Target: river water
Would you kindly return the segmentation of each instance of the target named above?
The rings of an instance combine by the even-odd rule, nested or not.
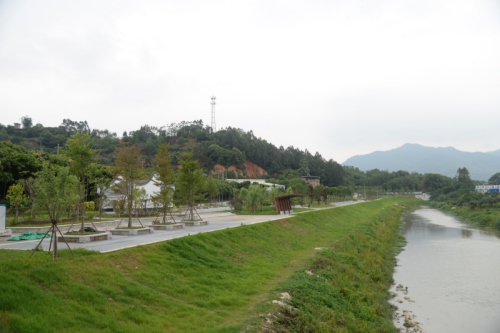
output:
[[[399,307],[399,313],[403,310],[411,311],[421,328],[427,333],[467,332],[496,333],[500,332],[500,233],[478,230],[464,224],[454,217],[447,215],[438,210],[424,207],[403,217],[402,233],[408,242],[403,252],[398,255],[398,263],[394,276],[395,283],[409,289],[406,294],[402,291],[396,291],[395,286],[390,289],[398,295],[390,302]],[[396,327],[402,327],[404,320],[395,321]],[[405,295],[415,302],[404,300]],[[404,303],[397,303],[398,297]]]

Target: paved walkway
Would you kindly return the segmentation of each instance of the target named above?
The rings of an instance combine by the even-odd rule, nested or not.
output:
[[[157,230],[150,234],[131,236],[123,236],[113,235],[111,239],[88,243],[69,243],[71,248],[84,248],[91,250],[102,252],[109,252],[131,247],[159,242],[195,234],[214,231],[218,230],[246,225],[272,221],[289,217],[289,215],[237,215],[227,212],[218,212],[215,210],[207,211],[200,211],[200,215],[204,220],[208,221],[208,225],[204,226],[185,227],[178,230]],[[0,237],[0,249],[32,250],[37,245],[40,240],[12,242],[14,241],[6,241],[7,237]],[[332,206],[343,206],[358,203],[361,201],[354,202],[350,201],[348,202],[333,203]],[[45,239],[42,243],[42,248],[45,250],[49,249],[49,239]],[[144,225],[149,225],[153,219],[140,219]],[[63,249],[67,248],[65,243],[59,241],[58,248]],[[138,222],[133,224],[139,226]],[[330,205],[324,208],[331,208]]]

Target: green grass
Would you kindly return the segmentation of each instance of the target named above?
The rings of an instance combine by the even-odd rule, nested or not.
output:
[[[336,240],[327,248],[320,251],[309,264],[306,270],[297,271],[276,290],[288,292],[292,297],[290,304],[295,310],[280,307],[275,310],[276,319],[270,327],[276,332],[397,332],[392,323],[393,308],[388,303],[388,285],[393,282],[392,275],[395,262],[394,257],[401,250],[405,243],[404,239],[398,232],[400,225],[400,211],[396,208],[384,210],[341,238]]]
[[[245,208],[240,211],[233,210],[232,212],[236,214],[237,215],[278,215],[278,214],[274,208],[265,207],[261,212],[260,208],[256,209],[253,213],[250,209]]]
[[[104,254],[77,249],[75,258],[66,250],[59,251],[60,256],[54,263],[47,252],[37,252],[30,258],[27,251],[0,250],[0,332],[222,332],[261,331],[263,319],[258,316],[274,309],[270,301],[275,295],[277,290],[292,289],[301,273],[312,264],[336,257],[336,252],[355,246],[358,253],[339,255],[346,264],[360,260],[355,266],[366,265],[376,266],[394,257],[392,237],[377,237],[377,231],[398,234],[385,222],[386,216],[397,216],[404,208],[393,204],[404,200],[394,198],[356,205],[301,214],[287,219],[183,237],[166,242],[137,247]],[[358,270],[352,275],[370,280],[377,279],[375,285],[366,285],[366,292],[379,302],[385,302],[389,282],[385,268],[378,270],[369,267]],[[372,311],[368,303],[363,307],[355,307],[344,315],[349,317],[349,324],[367,319],[370,324],[377,318],[386,325],[390,320],[388,310],[380,304]],[[348,279],[350,286],[344,293],[334,294],[345,304],[362,301],[361,291],[354,288],[361,283],[339,273],[335,278]],[[385,254],[374,249],[379,246],[370,243],[365,246],[361,244],[371,236],[384,244]],[[319,320],[333,312],[319,305]],[[366,239],[350,240],[355,234],[365,234]],[[310,301],[312,308],[321,302],[313,297]],[[329,251],[315,251],[314,247],[329,247]],[[328,270],[314,269],[327,277]],[[318,296],[322,296],[323,286],[318,286]],[[355,332],[357,325],[345,330]],[[312,286],[320,280],[306,282]],[[310,300],[306,299],[302,303],[308,306]],[[334,292],[339,287],[332,284]]]

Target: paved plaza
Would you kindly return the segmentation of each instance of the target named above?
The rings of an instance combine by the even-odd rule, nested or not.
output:
[[[103,252],[109,252],[136,246],[164,241],[195,234],[214,231],[229,228],[277,220],[289,217],[291,215],[238,215],[228,212],[221,212],[214,209],[204,211],[199,213],[203,220],[208,221],[208,225],[186,227],[176,230],[157,230],[150,234],[130,236],[123,236],[113,235],[111,239],[87,243],[69,243],[70,248],[84,248],[95,251]],[[7,237],[0,237],[0,249],[31,250],[37,245],[40,240],[20,241],[7,241]],[[350,201],[332,204],[332,206],[342,206],[361,202]],[[155,218],[145,218],[141,220],[144,225],[150,225]],[[42,248],[48,250],[50,239],[46,238],[42,243]],[[64,242],[59,242],[58,247],[60,249],[68,248]],[[98,228],[102,231],[113,228]],[[140,226],[136,220],[133,226]],[[127,222],[122,221],[122,226]]]

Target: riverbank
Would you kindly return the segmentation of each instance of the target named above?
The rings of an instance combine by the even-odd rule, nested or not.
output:
[[[364,332],[392,332],[396,329],[391,325],[392,309],[387,300],[395,253],[399,217],[406,204],[417,199],[398,197],[344,207],[303,213],[286,219],[190,236],[159,243],[102,254],[78,249],[74,258],[65,250],[59,252],[61,256],[54,263],[46,253],[38,252],[30,259],[27,251],[0,250],[0,295],[0,332],[86,332],[90,331],[129,332],[260,332],[272,320],[277,329],[281,327],[292,331],[293,316],[301,323],[315,313],[319,327],[331,327],[332,331],[339,330]],[[266,317],[268,313],[284,313],[276,303],[271,303],[284,291],[289,291],[293,305],[301,313],[277,321]],[[302,292],[295,288],[301,284],[309,287]],[[338,311],[334,321],[326,319]]]
[[[452,205],[446,202],[429,201],[428,205],[434,208],[438,209],[447,213],[455,216],[459,218],[464,222],[471,225],[492,230],[500,231],[500,208],[496,207],[478,208],[461,207]]]

